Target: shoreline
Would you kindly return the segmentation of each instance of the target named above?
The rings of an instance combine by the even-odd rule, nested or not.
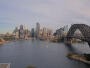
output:
[[[68,56],[67,57],[70,59],[82,62],[90,65],[90,60],[88,60],[86,56],[82,54],[70,53],[66,55]]]

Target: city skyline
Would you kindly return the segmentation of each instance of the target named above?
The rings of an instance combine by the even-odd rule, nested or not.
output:
[[[13,29],[17,26],[22,25],[20,24],[27,26],[29,29],[34,28],[35,28],[36,23],[39,22],[42,28],[43,27],[52,28],[52,30],[55,30],[61,27],[61,26],[70,25],[74,23],[84,23],[90,25],[89,23],[90,21],[90,10],[89,5],[90,7],[90,1],[88,0],[36,0],[38,1],[34,0],[7,0],[9,1],[5,0],[0,0],[0,33],[10,32],[14,30]]]

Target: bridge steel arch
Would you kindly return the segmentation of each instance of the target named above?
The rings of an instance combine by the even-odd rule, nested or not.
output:
[[[81,38],[81,40],[88,42],[88,43],[90,47],[90,26],[89,26],[85,24],[73,24],[70,28],[67,34],[67,41],[71,39],[72,38],[73,38],[74,31],[75,32],[78,28],[80,30],[84,37],[85,38]]]

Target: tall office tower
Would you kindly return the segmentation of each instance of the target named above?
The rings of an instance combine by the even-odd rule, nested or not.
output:
[[[43,38],[46,38],[47,36],[47,29],[44,27],[42,32]]]
[[[28,39],[29,37],[29,33],[28,29],[25,29],[24,33],[25,35],[25,39]]]
[[[32,28],[31,31],[31,37],[34,38],[35,36],[34,28]]]
[[[36,38],[39,38],[40,26],[40,25],[37,21],[36,26]]]
[[[15,39],[19,39],[19,30],[17,26],[13,32],[14,37],[15,35]]]
[[[40,29],[39,34],[40,39],[43,35],[43,29]]]
[[[19,33],[19,37],[20,39],[24,39],[25,35],[23,25],[20,25]]]

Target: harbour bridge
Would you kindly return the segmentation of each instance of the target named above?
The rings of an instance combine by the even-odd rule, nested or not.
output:
[[[75,31],[76,31],[78,28],[84,37],[79,38],[79,37],[77,38],[83,41],[86,41],[89,45],[90,47],[90,26],[89,26],[85,24],[73,24],[70,28],[68,32],[66,37],[67,41],[67,44],[71,44],[72,43],[68,43],[68,41],[69,41],[75,36],[73,36]]]

